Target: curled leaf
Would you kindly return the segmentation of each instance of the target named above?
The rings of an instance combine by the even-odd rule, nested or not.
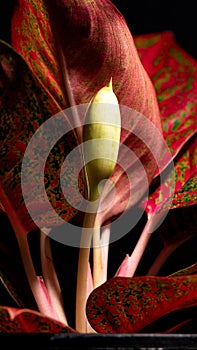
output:
[[[48,333],[77,333],[75,330],[68,326],[66,326],[57,321],[46,317],[39,313],[39,312],[28,309],[23,309],[0,306],[0,315],[1,321],[0,328],[0,332],[7,333]]]

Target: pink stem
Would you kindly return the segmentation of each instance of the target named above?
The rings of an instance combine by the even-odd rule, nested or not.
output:
[[[15,233],[18,243],[26,275],[31,289],[38,307],[39,311],[45,315],[54,319],[59,320],[56,312],[52,304],[45,285],[42,280],[36,275],[27,239],[27,233],[15,212],[9,200],[6,195],[1,186],[0,187],[0,196],[2,204],[4,207],[7,215],[9,219]]]
[[[152,233],[158,223],[161,219],[161,218],[167,213],[163,211],[163,212],[153,214],[149,216],[144,228],[136,245],[131,255],[126,255],[126,258],[125,258],[115,274],[116,276],[133,277],[140,261],[149,241]]]
[[[149,229],[149,221],[145,226],[139,239],[131,255],[132,256],[126,255],[126,256],[116,272],[115,276],[129,277],[133,277],[143,254],[150,238],[151,236]]]
[[[58,315],[59,320],[63,323],[67,325],[68,325],[64,310],[63,301],[62,297],[61,290],[55,269],[53,261],[50,243],[48,236],[47,238],[47,234],[44,230],[40,232],[40,249],[41,259],[42,271],[45,283],[50,297],[54,307]]]
[[[60,321],[56,311],[53,306],[49,295],[45,285],[43,281],[36,275],[31,256],[29,248],[27,239],[21,236],[21,230],[20,233],[15,225],[14,229],[18,242],[21,255],[24,267],[29,284],[37,304],[39,311],[45,315],[52,318],[57,320]]]

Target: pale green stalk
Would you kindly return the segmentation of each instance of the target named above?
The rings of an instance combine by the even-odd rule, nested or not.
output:
[[[102,181],[108,179],[112,174],[116,164],[119,148],[121,127],[120,122],[120,112],[117,99],[112,88],[112,81],[111,79],[109,85],[99,90],[91,102],[87,113],[83,133],[83,152],[85,164],[85,172],[87,176],[89,191],[89,204],[86,210],[82,231],[81,243],[79,253],[76,304],[76,327],[78,331],[86,333],[89,328],[85,310],[87,298],[91,291],[87,287],[87,282],[90,287],[89,281],[93,279],[92,289],[95,288],[105,281],[107,277],[107,259],[108,249],[102,247],[104,238],[108,237],[108,246],[109,240],[109,229],[102,239],[100,231],[101,221],[101,213],[98,212],[100,198],[103,190],[103,185]],[[93,246],[93,273],[90,271],[89,260],[91,242]]]

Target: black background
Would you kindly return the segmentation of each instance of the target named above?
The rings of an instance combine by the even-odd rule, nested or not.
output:
[[[162,1],[156,0],[145,1],[135,0],[136,1],[128,0],[114,0],[113,3],[117,6],[124,16],[131,30],[132,34],[140,34],[168,30],[172,30],[174,33],[177,40],[183,48],[197,58],[196,29],[196,14],[194,10],[194,2],[190,0],[186,1],[166,0]]]

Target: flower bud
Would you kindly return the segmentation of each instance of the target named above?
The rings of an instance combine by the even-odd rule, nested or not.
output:
[[[101,181],[109,178],[114,170],[117,160],[120,142],[121,124],[120,111],[117,98],[113,91],[112,84],[112,78],[108,85],[101,88],[93,98],[87,111],[83,133],[83,145],[85,165],[90,189],[90,200],[95,200],[99,195],[98,186]]]

